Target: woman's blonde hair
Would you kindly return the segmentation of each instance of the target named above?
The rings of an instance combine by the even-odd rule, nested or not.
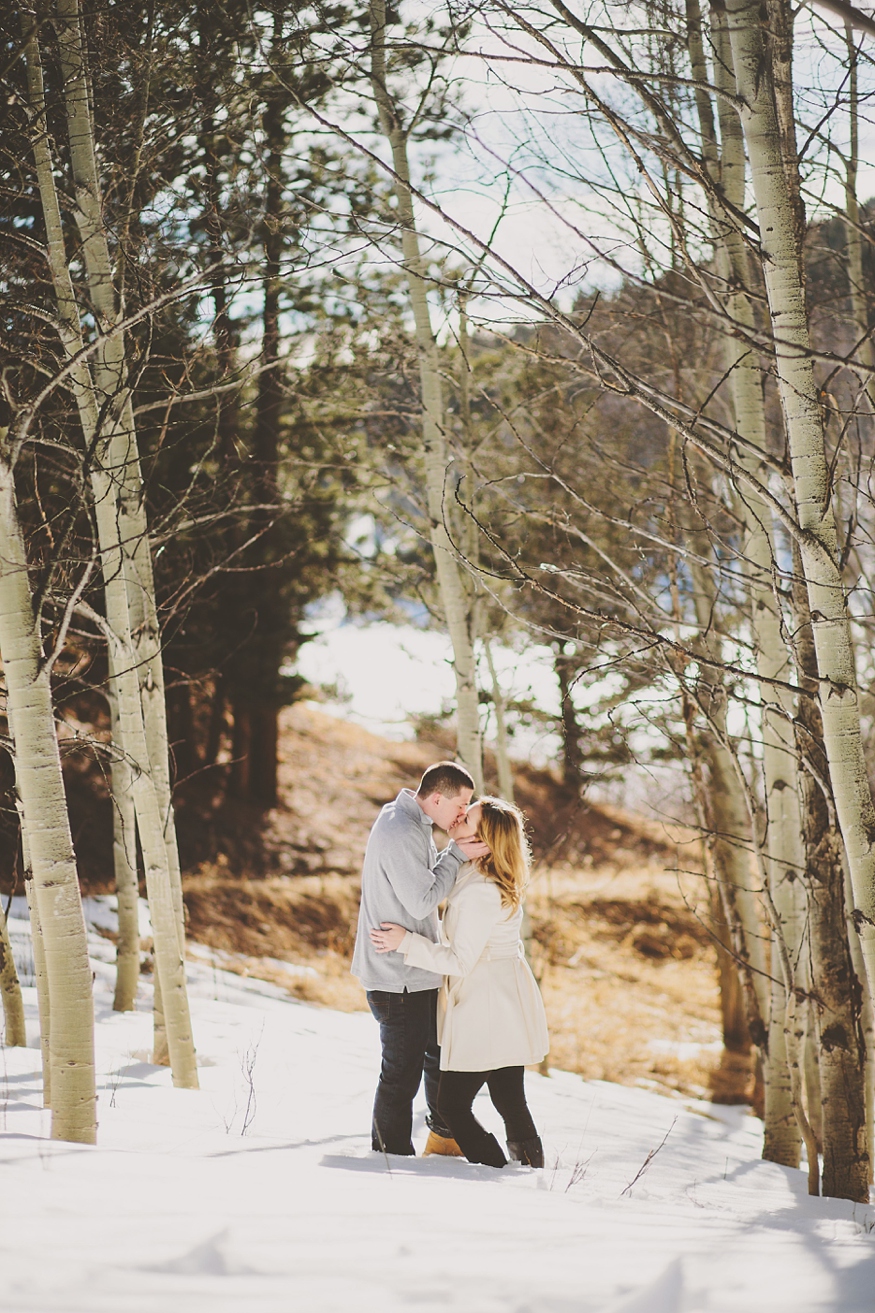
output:
[[[476,863],[480,871],[498,885],[503,906],[516,910],[520,906],[528,879],[531,855],[522,812],[514,805],[498,798],[486,796],[479,799],[481,814],[477,835],[490,849],[490,854]]]

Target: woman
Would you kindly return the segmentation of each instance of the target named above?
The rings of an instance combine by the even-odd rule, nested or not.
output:
[[[533,1167],[543,1167],[543,1148],[524,1096],[524,1066],[541,1062],[549,1047],[546,1019],[538,986],[525,959],[520,934],[523,915],[522,901],[529,870],[529,855],[522,815],[514,805],[488,796],[469,807],[464,823],[453,831],[454,837],[474,832],[489,848],[489,856],[463,866],[449,895],[440,944],[388,922],[370,932],[378,952],[400,951],[406,963],[446,974],[439,998],[437,1021],[442,1063],[437,1107],[468,1160],[501,1168],[508,1162],[496,1139],[478,1122],[472,1111],[473,1100],[485,1082],[494,1105],[504,1120],[510,1157]]]

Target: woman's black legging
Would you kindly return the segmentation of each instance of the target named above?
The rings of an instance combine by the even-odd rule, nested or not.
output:
[[[537,1136],[537,1130],[526,1102],[524,1087],[524,1066],[516,1066],[481,1072],[441,1071],[438,1095],[439,1112],[468,1160],[499,1167],[505,1165],[505,1158],[493,1136],[488,1133],[473,1114],[472,1107],[475,1098],[485,1082],[494,1106],[504,1120],[507,1142],[530,1140]]]

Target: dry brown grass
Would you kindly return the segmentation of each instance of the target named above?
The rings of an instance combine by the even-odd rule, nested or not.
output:
[[[539,977],[551,1027],[551,1065],[581,1073],[584,1077],[645,1085],[663,1092],[708,1097],[720,1058],[721,1036],[715,953],[700,902],[705,891],[679,887],[677,874],[657,864],[626,869],[604,867],[588,870],[546,871],[534,883],[528,900],[534,938],[533,965]]]
[[[202,871],[198,875],[183,877],[189,935],[200,944],[219,951],[215,964],[243,976],[250,975],[284,987],[293,997],[346,1011],[356,1011],[365,1005],[362,989],[349,973],[358,909],[358,885],[348,877],[335,875],[257,880],[243,880],[223,875],[220,870]],[[310,968],[316,975],[292,976],[277,963],[286,962]]]

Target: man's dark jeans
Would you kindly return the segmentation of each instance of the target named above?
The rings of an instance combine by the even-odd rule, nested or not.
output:
[[[436,1110],[440,1071],[440,1050],[437,1042],[436,1021],[437,990],[409,992],[405,989],[403,993],[368,991],[367,996],[370,1009],[379,1024],[382,1049],[382,1065],[373,1109],[372,1130],[372,1149],[407,1156],[415,1154],[411,1139],[413,1100],[424,1076],[426,1101],[428,1106],[427,1125],[439,1135],[449,1136],[449,1132]]]

